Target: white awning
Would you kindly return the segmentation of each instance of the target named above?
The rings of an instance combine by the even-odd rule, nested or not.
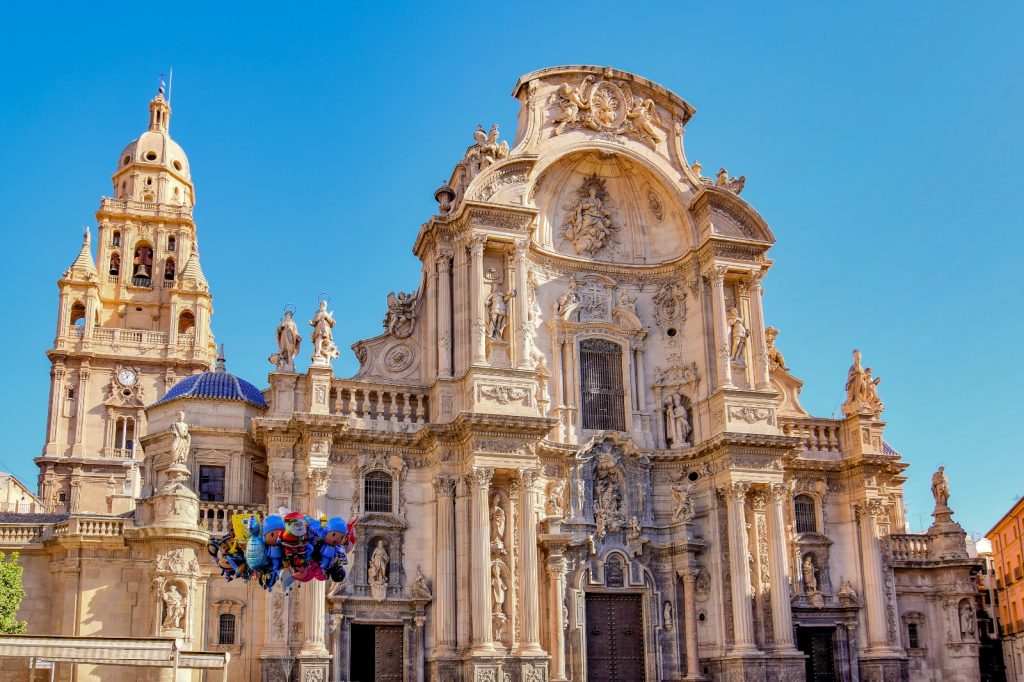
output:
[[[89,664],[177,668],[188,669],[225,669],[230,661],[230,652],[182,651],[175,638],[112,638],[24,635],[0,635],[0,656],[19,657],[31,657],[49,660]]]

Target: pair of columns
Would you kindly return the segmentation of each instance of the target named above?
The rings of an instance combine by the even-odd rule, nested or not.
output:
[[[471,498],[471,568],[470,573],[471,637],[472,653],[480,655],[493,655],[495,651],[492,623],[489,489],[495,469],[488,467],[473,467],[467,479]],[[436,619],[436,652],[440,654],[451,653],[457,648],[456,627],[456,613],[454,500],[456,479],[441,477],[434,482],[437,495],[437,540],[434,615]],[[523,630],[519,654],[544,654],[540,642],[540,623],[537,528],[534,510],[538,502],[537,472],[533,470],[519,470],[522,487],[518,517],[521,541],[520,596],[519,606]]]
[[[770,387],[770,381],[761,302],[761,281],[765,271],[756,269],[749,272],[738,284],[736,303],[749,334],[748,342],[750,346],[754,372],[754,381],[756,388],[765,389]],[[712,301],[712,319],[717,362],[717,375],[718,387],[735,387],[729,345],[729,331],[725,298],[725,278],[728,270],[727,266],[716,265],[704,274],[711,283]]]
[[[723,490],[727,503],[729,553],[734,631],[734,655],[749,655],[758,653],[754,633],[751,573],[748,560],[749,546],[746,519],[746,501],[752,483],[744,481],[732,481]],[[770,484],[770,511],[769,566],[771,585],[772,626],[774,635],[774,652],[790,653],[795,651],[789,589],[789,564],[787,560],[784,506],[789,498],[789,488],[782,484]]]

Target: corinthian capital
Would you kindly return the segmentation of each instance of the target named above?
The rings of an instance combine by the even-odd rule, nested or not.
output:
[[[538,471],[535,469],[519,469],[519,475],[525,489],[530,490],[534,489],[538,476]]]
[[[471,473],[471,481],[479,488],[486,491],[489,487],[495,469],[488,467],[473,467]]]
[[[716,286],[721,286],[728,271],[728,267],[721,265],[713,265],[705,271],[704,275],[710,283]]]
[[[436,497],[451,497],[455,496],[456,482],[454,478],[440,476],[432,480],[433,489]]]
[[[788,485],[781,483],[773,483],[770,487],[770,491],[773,498],[777,503],[785,504],[788,500],[790,493],[790,489]]]
[[[677,570],[677,576],[682,580],[684,584],[694,584],[699,575],[699,571],[696,569],[686,568],[688,569],[681,569]]]
[[[479,235],[470,236],[469,245],[471,253],[475,256],[482,256],[487,239],[487,235]]]
[[[329,467],[316,467],[307,470],[307,478],[310,484],[316,492],[318,496],[326,495],[329,486],[331,473]]]
[[[732,501],[745,502],[746,497],[751,487],[751,483],[746,481],[733,481],[722,488],[722,494]]]

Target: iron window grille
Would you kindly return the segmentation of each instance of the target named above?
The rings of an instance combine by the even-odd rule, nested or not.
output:
[[[235,645],[236,621],[236,617],[232,614],[222,614],[219,616],[218,629],[218,644],[223,645]]]
[[[794,500],[796,527],[798,533],[812,533],[817,532],[816,513],[814,499],[808,495],[797,495]]]
[[[225,467],[217,466],[200,466],[199,492],[200,500],[205,501],[220,502],[224,502],[225,482]]]
[[[580,343],[581,407],[583,429],[625,431],[624,394],[622,378],[622,349],[618,344],[602,339],[584,339]]]
[[[392,477],[384,472],[374,472],[366,475],[364,479],[365,512],[375,512],[392,513]]]

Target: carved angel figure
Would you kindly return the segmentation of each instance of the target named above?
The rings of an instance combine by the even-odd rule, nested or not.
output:
[[[721,168],[716,175],[715,186],[725,189],[738,195],[742,192],[745,184],[745,176],[735,177],[730,178],[725,168]]]
[[[182,620],[185,613],[185,597],[180,593],[175,585],[171,584],[161,595],[164,606],[164,618],[162,622],[162,627],[170,629],[180,629]]]
[[[191,436],[189,432],[189,426],[185,421],[185,416],[183,411],[178,411],[178,420],[171,425],[170,430],[173,438],[172,445],[172,462],[175,464],[185,464],[189,456],[191,441]]]
[[[649,99],[642,99],[638,97],[633,99],[633,106],[626,114],[627,120],[631,121],[640,139],[648,139],[656,143],[662,141],[662,133],[653,125],[660,122],[653,100]]]
[[[767,353],[770,369],[774,369],[778,368],[787,371],[790,369],[786,366],[784,358],[781,352],[776,348],[775,343],[779,333],[778,329],[769,326],[765,329],[765,333],[767,348]]]
[[[577,194],[577,198],[567,206],[568,212],[563,219],[562,232],[564,238],[572,244],[577,255],[593,255],[610,243],[617,243],[616,234],[619,228],[614,223],[614,218],[607,205],[608,196],[604,180],[594,175],[585,179]]]
[[[729,309],[727,316],[727,323],[729,331],[729,347],[730,359],[735,362],[742,360],[743,353],[749,333],[742,318],[740,316],[737,308],[734,306]]]
[[[416,305],[418,301],[419,292],[407,293],[399,291],[396,296],[395,292],[389,292],[387,299],[388,311],[383,321],[383,325],[387,333],[401,339],[409,337],[414,330],[416,318]]]
[[[317,311],[309,324],[313,329],[311,340],[313,347],[312,362],[320,364],[328,364],[330,359],[339,357],[339,352],[333,341],[333,334],[332,330],[335,325],[333,313],[327,311],[327,300],[321,300]]]
[[[295,367],[294,361],[298,353],[302,340],[297,327],[293,319],[293,311],[287,310],[284,315],[275,333],[278,348],[278,352],[270,356],[269,361],[276,365],[279,370],[286,371],[294,371]]]
[[[553,120],[557,124],[553,135],[558,135],[562,133],[567,126],[576,122],[581,108],[587,108],[587,105],[581,100],[579,89],[564,82],[558,89],[557,93],[558,99],[558,106],[562,109],[561,113]]]

